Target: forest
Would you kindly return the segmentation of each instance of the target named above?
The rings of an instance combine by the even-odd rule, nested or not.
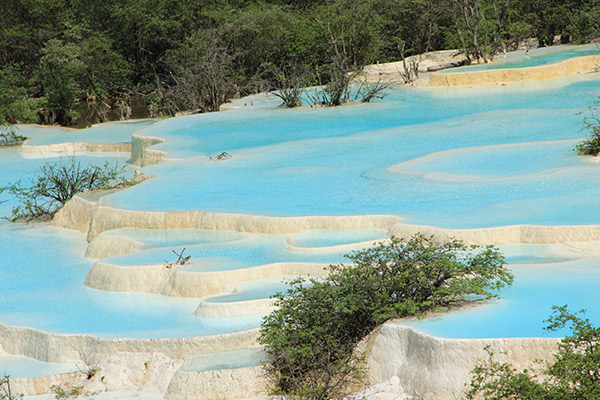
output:
[[[553,45],[559,37],[562,43],[584,43],[598,38],[600,30],[600,2],[596,0],[539,0],[534,2],[518,0],[147,0],[4,0],[0,4],[0,124],[32,122],[79,126],[115,119],[214,111],[230,99],[257,92],[327,84],[341,74],[358,70],[365,65],[399,60],[403,57],[434,50],[458,49],[474,61],[486,61],[497,52],[516,49],[525,39],[536,38],[541,46]]]

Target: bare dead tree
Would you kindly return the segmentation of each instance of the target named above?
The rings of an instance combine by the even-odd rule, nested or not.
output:
[[[331,52],[329,73],[330,72],[329,82],[325,87],[323,91],[323,99],[325,104],[331,106],[337,106],[349,100],[349,87],[350,83],[356,76],[358,72],[352,72],[346,42],[344,39],[344,29],[343,25],[340,27],[341,31],[338,37],[332,30],[329,21],[324,27],[328,36],[329,44]]]
[[[117,107],[120,115],[120,120],[127,120],[131,118],[132,110],[128,102],[123,99],[119,99],[116,104]],[[155,117],[157,115],[151,115],[151,117]]]
[[[232,157],[229,153],[225,152],[222,152],[216,156],[213,157],[211,154],[207,154],[209,160],[214,161],[214,160],[221,161],[226,160],[232,158]]]
[[[399,71],[398,72],[402,78],[405,83],[409,83],[414,81],[418,76],[418,63],[415,58],[411,58],[411,59],[407,65],[405,54],[405,46],[406,44],[404,40],[401,40],[398,46],[400,53],[403,65],[403,72]]]
[[[184,252],[185,252],[185,248],[184,247],[180,253],[178,253],[172,249],[172,252],[179,258],[174,262],[169,262],[165,260],[164,259],[166,269],[170,269],[174,266],[180,266],[184,265],[188,263],[191,257],[192,256],[183,256]]]
[[[499,42],[501,33],[507,17],[510,0],[453,0],[453,16],[458,35],[465,55],[470,63],[472,57],[476,60],[486,62],[494,57],[500,46]],[[493,20],[493,35],[489,32],[490,25],[488,22],[489,18]],[[492,15],[487,16],[491,11]]]
[[[13,394],[11,386],[10,378],[7,374],[2,378],[0,378],[0,399],[5,400],[18,400],[23,399],[24,394]]]
[[[372,99],[377,98],[382,99],[388,94],[384,91],[391,86],[391,82],[383,82],[380,78],[375,82],[369,82],[365,79],[361,82],[359,87],[356,93],[355,100],[359,98],[362,103],[370,102]]]
[[[453,13],[455,24],[465,54],[470,62],[470,54],[478,61],[482,59],[487,62],[484,52],[480,51],[479,40],[479,34],[480,26],[483,22],[485,28],[485,17],[480,8],[480,0],[453,0],[454,7],[453,8],[454,12]],[[470,40],[469,45],[467,43],[459,21],[464,22],[464,28]],[[460,18],[457,16],[460,12]]]
[[[97,115],[99,122],[105,122],[109,120],[108,115],[111,109],[111,106],[104,101],[103,100],[97,109]]]
[[[505,0],[499,8],[496,0],[493,0],[492,5],[495,19],[496,27],[490,50],[490,54],[491,60],[497,54],[500,46],[499,40],[501,32],[506,20],[510,4],[510,0]]]
[[[436,0],[427,0],[425,3],[425,11],[423,14],[423,24],[422,37],[420,45],[420,53],[424,53],[429,52],[432,48],[432,43],[431,45],[432,38],[436,31],[437,24],[436,23],[437,18],[440,16],[442,8],[440,6],[440,2]]]
[[[0,147],[7,146],[18,146],[22,144],[28,138],[17,134],[13,127],[8,125],[0,125]]]
[[[297,63],[290,64],[282,66],[277,66],[269,63],[265,68],[262,74],[268,82],[268,85],[275,89],[272,93],[283,101],[280,107],[286,107],[291,108],[301,106],[303,102],[302,97],[308,81],[306,68]]]
[[[286,107],[291,108],[297,107],[302,105],[302,93],[304,92],[303,88],[295,86],[290,86],[288,87],[280,89],[272,93],[277,97],[279,97],[282,101],[281,105]]]
[[[458,14],[458,9],[457,4],[459,7],[458,0],[454,0],[454,5],[456,5],[452,7],[453,22],[454,21],[458,36],[461,43],[463,53],[467,59],[467,63],[470,64],[472,60],[471,59],[470,53],[467,47],[467,43],[463,31],[460,26]]]
[[[183,46],[170,54],[164,62],[169,71],[167,79],[169,83],[163,84],[165,101],[171,112],[192,110],[196,112],[203,112],[218,111],[221,104],[225,102],[240,89],[236,87],[234,69],[234,63],[242,55],[233,51],[233,47],[224,39],[224,35],[211,31],[201,31],[188,38]]]

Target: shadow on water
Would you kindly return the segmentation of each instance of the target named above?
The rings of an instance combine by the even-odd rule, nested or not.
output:
[[[81,102],[74,108],[79,117],[78,117],[74,125],[77,128],[85,128],[95,124],[104,122],[134,119],[142,119],[151,117],[151,113],[144,97],[138,95],[129,97],[126,99],[113,99],[106,101],[99,100],[90,102],[86,101]]]

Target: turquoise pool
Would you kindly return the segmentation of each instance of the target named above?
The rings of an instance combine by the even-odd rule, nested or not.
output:
[[[215,303],[225,303],[256,300],[265,299],[269,298],[277,293],[285,293],[289,285],[289,281],[295,277],[286,277],[280,276],[260,279],[239,283],[235,285],[235,289],[229,294],[220,295],[208,298],[206,302]]]
[[[120,208],[155,211],[198,210],[278,216],[389,214],[402,216],[410,223],[456,228],[484,227],[525,223],[551,225],[600,223],[600,207],[594,199],[600,170],[586,159],[575,156],[573,145],[583,137],[580,114],[600,95],[600,80],[584,80],[566,86],[544,85],[533,88],[492,88],[486,93],[468,88],[436,89],[405,88],[394,91],[382,102],[334,109],[267,110],[246,108],[212,115],[202,115],[164,121],[141,132],[165,137],[167,142],[156,147],[184,160],[144,168],[157,178],[106,198],[104,203]],[[226,151],[233,157],[226,161],[211,161],[205,154]],[[409,174],[394,168],[404,163],[413,163]]]
[[[155,211],[202,211],[273,216],[351,215],[390,214],[404,217],[406,222],[452,228],[475,228],[519,224],[558,225],[600,224],[600,165],[575,154],[572,147],[583,137],[580,114],[600,96],[600,79],[593,76],[566,84],[553,82],[515,87],[430,89],[409,87],[390,90],[384,101],[333,108],[280,109],[270,100],[226,112],[175,118],[137,127],[137,133],[166,138],[166,142],[154,147],[182,160],[141,168],[155,178],[103,198],[103,204],[125,209]],[[259,316],[203,319],[193,315],[200,299],[168,298],[151,294],[104,292],[82,286],[94,260],[84,258],[86,243],[82,234],[42,225],[0,224],[0,323],[29,326],[53,332],[90,333],[106,337],[184,337],[237,331],[255,327],[261,322]],[[596,289],[600,283],[599,258],[547,248],[525,248],[507,255],[517,279],[498,302],[415,324],[421,329],[446,337],[545,336],[541,321],[549,315],[551,305],[569,303],[574,309],[588,307],[594,321],[600,321]],[[114,233],[144,242],[141,251],[104,260],[129,267],[172,259],[172,250],[184,248],[196,263],[188,268],[196,271],[234,269],[276,262],[340,262],[345,251],[325,247],[381,239],[382,232],[366,231],[323,234],[315,232],[280,235],[242,234],[237,232],[159,231],[124,230]],[[25,159],[14,149],[0,149],[0,185],[30,176],[45,159]],[[60,142],[63,131],[43,133],[45,143]],[[207,157],[225,151],[233,158],[218,162]],[[0,204],[0,215],[9,215],[13,202]],[[287,249],[289,244],[322,251],[304,252]],[[81,159],[101,164],[106,153]],[[128,161],[129,154],[111,155],[110,160]],[[77,134],[94,136],[88,130]],[[122,133],[113,133],[122,141]]]
[[[42,362],[28,357],[11,355],[0,355],[0,377],[8,376],[12,379],[29,378],[75,372],[80,370],[76,364],[68,363],[60,363]]]
[[[232,351],[193,356],[187,359],[182,368],[187,371],[204,371],[220,369],[230,369],[250,367],[261,365],[269,358],[265,352],[259,349],[252,349]]]
[[[50,129],[34,125],[25,125],[17,127],[17,132],[22,135],[29,138],[26,145],[35,146],[48,145],[60,143],[86,143],[113,144],[130,143],[132,133],[140,129],[154,124],[157,120],[147,119],[141,120],[119,121],[95,125],[87,129],[78,130],[55,127]]]
[[[516,278],[512,287],[503,291],[499,300],[475,307],[417,321],[412,321],[407,324],[433,335],[443,337],[462,338],[528,337],[532,336],[551,337],[559,337],[569,332],[567,329],[559,332],[549,332],[542,329],[547,325],[545,321],[551,314],[553,305],[568,305],[571,311],[587,310],[586,316],[597,326],[600,319],[600,294],[597,290],[600,284],[600,257],[592,257],[572,261],[540,262],[533,264],[509,264]]]
[[[590,44],[586,45],[566,45],[537,48],[528,50],[520,50],[497,55],[492,63],[466,66],[444,70],[446,73],[471,71],[491,69],[509,69],[516,68],[531,67],[559,62],[570,58],[591,55],[596,55],[600,54],[600,47],[596,44]]]

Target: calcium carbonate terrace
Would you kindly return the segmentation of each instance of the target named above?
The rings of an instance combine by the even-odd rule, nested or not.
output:
[[[598,44],[590,44],[586,45],[568,45],[526,49],[497,55],[492,63],[465,66],[451,69],[444,70],[444,72],[453,72],[470,71],[490,69],[507,69],[529,67],[556,63],[571,58],[592,55],[597,55],[600,51]]]
[[[244,331],[259,326],[262,315],[270,309],[269,296],[285,287],[280,281],[306,272],[318,277],[325,265],[344,261],[343,255],[398,233],[438,231],[500,244],[516,277],[514,286],[502,293],[499,301],[406,324],[440,337],[471,338],[549,336],[541,328],[553,304],[569,304],[573,309],[588,308],[592,321],[600,321],[597,288],[600,283],[600,239],[599,164],[574,153],[573,146],[587,134],[581,130],[581,114],[600,96],[600,80],[597,73],[536,83],[452,88],[403,87],[392,89],[383,101],[332,108],[279,109],[274,96],[257,95],[234,102],[226,112],[124,124],[109,124],[80,131],[26,127],[20,132],[33,136],[21,154],[15,149],[0,149],[0,186],[32,175],[41,163],[58,160],[61,143],[129,144],[132,134],[139,138],[158,138],[146,151],[159,151],[165,163],[129,168],[154,177],[124,190],[78,199],[96,210],[93,222],[98,229],[84,233],[45,224],[22,225],[0,222],[0,324],[29,327],[52,333],[91,334],[104,338],[187,338]],[[79,148],[62,146],[84,162],[129,161],[131,153],[80,153]],[[213,368],[202,363],[212,356],[187,359],[182,374]],[[184,247],[191,263],[177,268],[166,267]],[[24,360],[1,358],[18,372]],[[8,215],[15,202],[0,203],[0,215]],[[252,362],[239,365],[255,365],[256,352],[250,351]],[[232,157],[221,160],[215,158],[224,151]],[[55,368],[72,370],[72,364],[62,364]]]
[[[595,164],[573,154],[572,148],[582,135],[579,112],[591,104],[600,91],[600,81],[585,80],[559,87],[497,87],[484,92],[471,91],[467,88],[436,89],[406,88],[392,92],[383,102],[364,105],[358,104],[336,109],[314,109],[284,110],[247,107],[223,113],[170,119],[136,134],[163,137],[168,141],[151,148],[168,152],[169,157],[183,160],[146,167],[145,171],[158,177],[130,189],[106,197],[102,204],[118,208],[151,211],[178,211],[193,210],[273,216],[346,215],[390,214],[401,216],[411,223],[457,228],[526,224],[567,225],[600,223],[593,196],[594,183],[600,174]],[[224,151],[232,155],[231,159],[220,162],[210,160],[206,154],[217,154]],[[560,206],[569,201],[568,210]]]

